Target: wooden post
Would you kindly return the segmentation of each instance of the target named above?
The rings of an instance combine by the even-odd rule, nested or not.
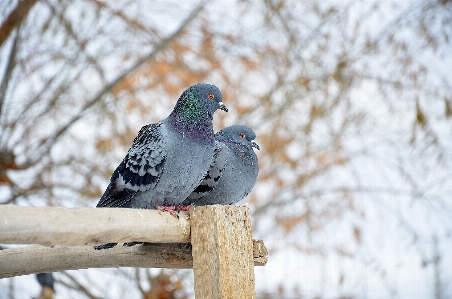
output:
[[[194,274],[195,282],[195,295],[197,299],[255,298],[254,264],[253,257],[253,245],[251,231],[250,211],[247,207],[227,206],[216,205],[192,208],[190,212],[191,224],[191,236]]]

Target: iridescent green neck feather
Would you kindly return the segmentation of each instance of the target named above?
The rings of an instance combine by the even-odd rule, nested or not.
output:
[[[192,124],[197,122],[206,117],[206,112],[203,108],[199,100],[197,92],[194,90],[189,90],[183,100],[178,102],[175,108],[175,112],[177,110],[178,115],[181,121],[182,121],[186,124]]]
[[[170,121],[173,128],[183,134],[200,142],[210,144],[214,142],[213,134],[212,117],[203,106],[199,99],[197,91],[191,88],[183,93],[179,99],[173,111],[170,116]]]

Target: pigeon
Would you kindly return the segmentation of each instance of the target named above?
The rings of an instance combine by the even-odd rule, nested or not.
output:
[[[48,287],[52,289],[54,289],[54,280],[51,272],[49,273],[44,273],[36,274],[36,278],[41,286],[44,287]]]
[[[34,298],[39,299],[53,298],[55,293],[54,285],[54,281],[52,273],[39,273],[41,274],[36,274],[36,278],[39,283],[41,287],[41,292],[39,296]]]
[[[243,125],[233,125],[220,131],[215,134],[215,143],[214,160],[200,185],[183,201],[182,205],[212,205],[217,204],[230,205],[234,204],[248,195],[253,188],[256,182],[258,174],[258,159],[252,148],[260,149],[257,143],[253,141],[257,136],[252,129]]]
[[[174,209],[199,185],[213,160],[215,141],[212,121],[214,112],[218,109],[228,112],[227,107],[223,104],[221,92],[215,85],[200,83],[190,87],[183,92],[170,115],[159,122],[142,127],[127,154],[110,179],[110,183],[96,207],[116,207],[166,210],[176,216]],[[104,245],[96,247],[96,249],[111,248]],[[112,247],[117,244],[111,243]]]

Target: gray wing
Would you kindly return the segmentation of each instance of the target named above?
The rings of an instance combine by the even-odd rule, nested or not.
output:
[[[215,141],[215,145],[214,156],[213,161],[208,171],[201,182],[199,186],[190,194],[184,202],[183,205],[187,205],[190,204],[197,199],[201,198],[211,193],[215,188],[224,172],[227,162],[227,157],[228,153],[227,148],[222,142]]]
[[[161,129],[162,123],[161,122],[142,127],[127,154],[112,176],[109,185],[97,205],[97,207],[126,207],[131,208],[131,200],[138,193],[155,188],[161,176],[164,166],[167,154],[164,147],[164,140]]]

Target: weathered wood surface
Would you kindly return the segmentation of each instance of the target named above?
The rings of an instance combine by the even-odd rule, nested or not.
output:
[[[131,267],[154,268],[191,268],[192,264],[191,251],[191,247],[190,243],[170,243],[162,244],[144,243],[146,244],[127,247],[120,244],[113,248],[102,250],[94,250],[94,246],[57,246],[53,247],[31,246],[11,249],[7,249],[0,251],[0,278],[37,273],[93,268]]]
[[[190,225],[187,212],[181,212],[178,220],[168,213],[154,210],[112,208],[64,208],[42,207],[29,207],[6,205],[0,205],[0,243],[7,244],[37,244],[46,246],[61,245],[81,246],[86,245],[98,245],[113,242],[122,242],[140,241],[154,243],[181,243],[190,242]]]
[[[195,283],[195,295],[197,299],[250,298],[255,298],[253,247],[251,228],[250,211],[247,207],[227,206],[216,205],[191,208],[190,213],[192,234],[191,239],[193,250],[193,264]]]
[[[261,240],[251,241],[251,232],[250,211],[247,207],[225,206],[211,206],[192,208],[189,213],[181,212],[178,220],[170,214],[153,210],[104,208],[100,209],[86,208],[61,208],[4,206],[0,206],[0,244],[39,244],[54,247],[31,246],[0,250],[0,278],[36,273],[91,268],[124,267],[170,268],[195,268],[195,291],[198,298],[254,298],[254,273],[253,266],[264,266],[267,261],[267,250]],[[78,245],[98,245],[113,242],[123,243],[132,241],[150,242],[129,247],[119,245],[111,249],[97,251],[91,246]],[[60,245],[76,245],[70,247]]]
[[[29,246],[17,248],[0,250],[0,278],[39,273],[46,272],[54,272],[66,270],[73,270],[91,268],[138,267],[145,268],[193,268],[192,249],[191,243],[144,243],[146,244],[127,247],[120,244],[113,248],[104,250],[94,250],[93,246],[56,246],[52,247],[34,246]],[[261,240],[253,240],[254,266],[264,266],[267,261],[267,251]]]

